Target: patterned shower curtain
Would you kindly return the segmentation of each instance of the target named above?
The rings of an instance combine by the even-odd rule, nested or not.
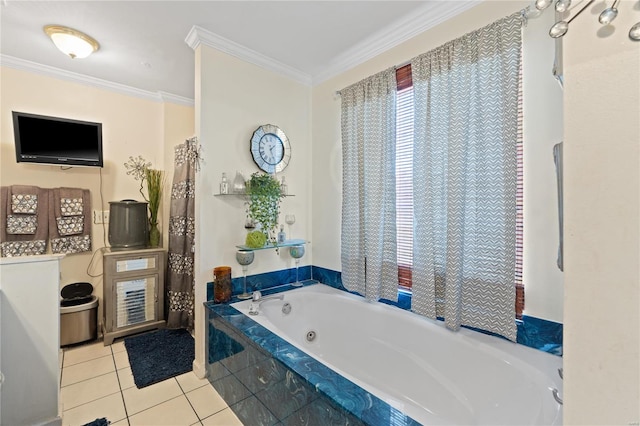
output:
[[[342,270],[342,282],[346,288],[364,295],[368,300],[376,301],[381,298],[397,301],[398,272],[396,252],[395,167],[395,141],[396,123],[395,108],[396,84],[395,69],[388,69],[340,91],[342,107],[343,191],[341,248]]]
[[[171,191],[169,228],[168,267],[166,290],[167,294],[167,327],[172,329],[181,328],[193,329],[194,321],[194,289],[195,281],[194,277],[195,221],[195,174],[199,166],[199,146],[196,136],[175,147],[175,168]]]
[[[446,326],[453,330],[466,325],[497,333],[512,340],[516,338],[514,302],[515,298],[516,144],[522,136],[521,85],[521,38],[522,16],[517,13],[448,43],[411,61],[414,94],[414,227],[413,291],[412,310],[430,318],[444,317]]]

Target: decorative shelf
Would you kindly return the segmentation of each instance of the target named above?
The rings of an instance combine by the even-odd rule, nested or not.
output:
[[[286,240],[282,243],[278,243],[277,246],[271,243],[259,248],[251,248],[245,245],[237,245],[236,247],[239,249],[249,251],[255,251],[262,250],[279,248],[284,247],[288,247],[307,244],[308,241],[301,239],[292,239],[290,240]]]

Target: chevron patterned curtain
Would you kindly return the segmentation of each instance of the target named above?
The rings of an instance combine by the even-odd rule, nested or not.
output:
[[[342,103],[341,121],[343,164],[342,232],[341,237],[342,281],[346,288],[364,295],[368,300],[376,301],[381,298],[397,301],[398,271],[396,253],[395,166],[395,107],[396,85],[395,69],[391,68],[344,89],[340,92]]]
[[[515,296],[514,278],[516,230],[516,143],[521,136],[521,38],[522,18],[518,13],[457,39],[412,60],[414,96],[414,257],[412,310],[430,318],[444,317],[446,326],[454,331],[465,325],[497,333],[515,341],[516,332],[514,304]]]

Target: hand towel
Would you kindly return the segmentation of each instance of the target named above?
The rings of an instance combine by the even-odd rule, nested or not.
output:
[[[54,211],[56,219],[56,224],[58,232],[60,236],[66,236],[82,234],[84,231],[84,223],[85,217],[83,214],[83,190],[74,188],[58,188],[59,192],[59,197],[54,197]]]
[[[91,196],[89,190],[77,188],[56,188],[49,191],[49,236],[51,240],[52,253],[61,253],[70,254],[91,251]]]
[[[6,234],[31,235],[35,234],[37,227],[37,218],[38,194],[39,188],[35,186],[13,185],[8,188],[9,199],[7,205]]]
[[[44,254],[47,247],[49,198],[48,190],[34,186],[13,185],[15,186],[0,188],[0,257],[7,257],[35,255]]]

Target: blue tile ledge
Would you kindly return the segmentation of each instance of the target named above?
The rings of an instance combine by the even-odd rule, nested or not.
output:
[[[563,356],[563,324],[525,315],[522,320],[517,320],[517,343],[556,355]],[[265,294],[269,294],[270,289],[279,287],[284,283],[291,283],[295,281],[295,268],[247,276],[247,291],[260,290]],[[319,282],[347,292],[342,284],[341,272],[316,266],[304,266],[299,269],[300,281]],[[380,300],[381,302],[407,310],[411,310],[411,292],[399,291],[398,301]],[[243,292],[243,277],[232,278],[233,296],[231,303],[239,300],[234,296]],[[207,287],[207,301],[213,300],[213,282],[208,282]],[[488,333],[481,330],[470,328],[475,331]],[[288,289],[292,288],[289,284]]]
[[[216,304],[210,301],[204,303],[205,307],[219,319],[221,319],[238,330],[286,366],[302,377],[319,392],[332,399],[335,403],[367,424],[381,424],[403,426],[409,426],[420,425],[416,421],[358,386],[329,368],[227,304]],[[288,284],[264,290],[265,295],[288,290],[292,287]],[[318,281],[308,280],[303,285],[313,285]]]

